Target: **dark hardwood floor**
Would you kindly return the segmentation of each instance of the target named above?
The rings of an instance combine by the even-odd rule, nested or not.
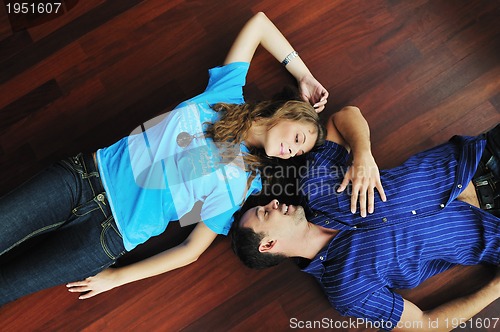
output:
[[[361,108],[371,127],[374,155],[382,168],[396,166],[413,153],[446,141],[454,134],[477,135],[500,121],[500,2],[492,0],[310,0],[304,1],[255,0],[197,0],[83,0],[67,1],[65,13],[37,25],[8,16],[7,7],[0,5],[0,194],[6,192],[59,158],[81,151],[92,151],[115,142],[142,122],[171,109],[178,103],[203,91],[207,81],[207,69],[220,64],[239,29],[255,12],[264,11],[285,34],[315,75],[331,93],[323,118],[347,104],[354,104]],[[306,321],[329,319],[337,323],[350,320],[338,315],[330,306],[316,283],[290,263],[265,271],[253,271],[243,267],[231,252],[228,239],[220,237],[196,263],[176,271],[121,287],[89,300],[81,301],[62,286],[40,292],[0,307],[1,331],[252,331],[267,330],[284,331],[292,328],[291,319]],[[423,308],[430,308],[474,289],[489,279],[493,272],[483,266],[456,268],[431,279],[416,289],[402,291]],[[260,48],[252,63],[245,92],[247,100],[268,98],[294,79],[269,55]],[[177,243],[190,231],[175,224],[169,226],[167,233],[138,248],[123,260],[124,264]],[[500,322],[493,328],[494,318],[500,318],[500,303],[498,299],[459,331],[499,331]],[[364,327],[333,328],[337,331],[363,331]],[[490,328],[478,326],[489,318]]]

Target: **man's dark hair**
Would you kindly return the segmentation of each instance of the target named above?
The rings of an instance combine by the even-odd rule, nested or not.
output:
[[[232,249],[242,262],[247,266],[254,269],[263,269],[277,265],[288,258],[282,254],[263,253],[259,251],[259,246],[261,241],[265,235],[264,233],[257,233],[252,229],[245,227],[241,227],[240,222],[244,212],[241,210],[234,215],[234,221],[232,225],[230,233],[232,244]]]

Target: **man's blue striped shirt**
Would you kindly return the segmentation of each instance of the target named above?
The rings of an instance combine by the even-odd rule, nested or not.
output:
[[[347,168],[348,151],[331,141],[309,154],[307,171],[301,180],[301,189],[307,199],[305,204],[309,209],[308,220],[321,226],[340,230],[336,237],[315,258],[304,270],[314,276],[321,284],[331,303],[341,314],[365,318],[373,321],[384,322],[389,328],[399,322],[403,309],[403,298],[391,289],[413,288],[426,279],[457,264],[500,263],[500,220],[491,214],[456,199],[473,177],[486,143],[482,137],[470,137],[456,136],[447,143],[413,156],[399,167],[381,171],[381,178],[388,201],[383,203],[376,194],[375,211],[364,218],[350,212],[350,197],[347,192],[339,194],[336,190],[342,181]]]

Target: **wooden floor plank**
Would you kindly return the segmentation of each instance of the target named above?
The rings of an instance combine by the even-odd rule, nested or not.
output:
[[[45,58],[31,68],[27,69],[15,77],[11,79],[8,83],[0,84],[0,106],[2,109],[8,105],[34,89],[45,82],[56,77],[68,69],[84,61],[87,57],[78,43],[72,43],[53,54]]]
[[[6,38],[12,35],[12,29],[9,20],[7,10],[8,9],[4,6],[0,6],[0,41],[2,41]]]
[[[67,10],[65,14],[61,16],[43,24],[34,26],[28,29],[27,30],[34,41],[38,41],[46,37],[52,33],[60,29],[65,25],[70,23],[75,20],[82,15],[97,7],[101,5],[106,1],[102,0],[87,0],[83,1],[77,0],[72,1],[65,1],[65,9]],[[69,2],[71,6],[67,7]]]
[[[23,61],[18,61],[19,58],[6,60],[1,64],[4,69],[0,74],[0,83],[4,83],[21,72],[40,61],[44,58],[49,56],[61,48],[72,42],[74,38],[82,35],[94,29],[108,20],[132,7],[137,4],[141,0],[123,0],[116,4],[111,4],[107,1],[101,6],[79,17],[62,28],[51,34],[50,38],[44,38],[24,48],[17,56],[23,59]]]

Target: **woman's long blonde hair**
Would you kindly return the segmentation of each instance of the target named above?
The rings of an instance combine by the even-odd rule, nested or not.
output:
[[[311,124],[316,128],[317,136],[315,147],[324,143],[326,131],[320,121],[318,115],[312,106],[307,102],[296,100],[288,100],[286,101],[267,101],[256,103],[233,104],[219,103],[212,106],[215,111],[223,113],[220,118],[216,123],[209,124],[206,135],[211,138],[216,142],[232,143],[236,146],[245,141],[251,126],[254,121],[259,120],[268,130],[283,120],[294,121]],[[251,172],[248,184],[255,178],[258,169],[265,166],[271,162],[270,157],[266,157],[264,149],[253,148],[249,148],[250,152],[243,156],[246,170]]]

